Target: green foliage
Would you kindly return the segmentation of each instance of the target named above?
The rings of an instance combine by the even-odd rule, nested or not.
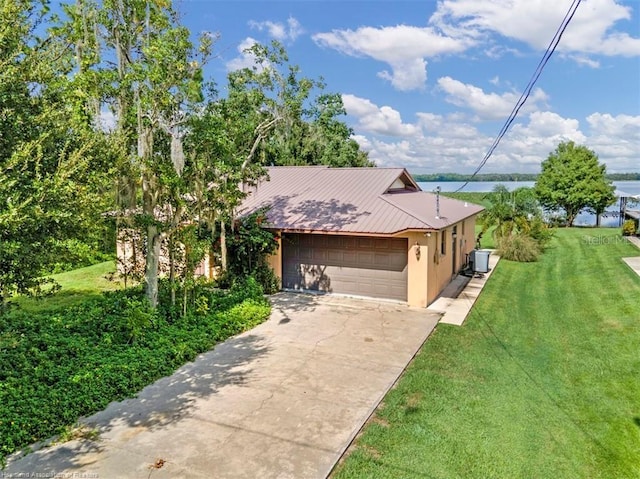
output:
[[[596,154],[587,148],[571,141],[560,143],[556,149],[542,164],[542,171],[535,185],[535,194],[544,208],[551,211],[560,209],[565,212],[568,225],[572,226],[575,218],[581,210],[587,209],[596,214],[600,214],[615,201],[614,188],[610,181],[606,179],[606,165],[600,164]]]
[[[533,238],[524,234],[512,234],[512,235],[500,237],[497,241],[498,254],[504,259],[521,262],[532,262],[537,261],[541,253],[541,248],[538,242]]]
[[[532,188],[522,187],[511,192],[503,185],[496,185],[493,191],[486,196],[489,204],[479,218],[482,228],[481,235],[491,230],[497,247],[505,258],[517,261],[531,262],[536,260],[553,236],[553,230],[543,221],[540,207]]]
[[[256,281],[249,279],[228,291],[218,290],[213,284],[202,283],[197,289],[197,300],[186,316],[170,319],[168,313],[171,304],[162,301],[158,310],[151,309],[141,287],[114,292],[62,310],[33,313],[17,310],[0,315],[0,456],[0,460],[15,451],[56,434],[69,434],[69,426],[75,424],[79,416],[87,416],[104,408],[111,402],[130,397],[158,378],[171,374],[176,368],[229,337],[253,327],[266,319],[270,313],[270,307]]]
[[[622,228],[622,232],[623,236],[630,236],[635,235],[637,230],[637,226],[635,221],[631,219],[624,221]]]
[[[15,292],[30,293],[42,285],[41,275],[53,269],[59,260],[59,244],[69,239],[85,238],[102,223],[100,216],[109,201],[104,192],[108,182],[105,174],[109,168],[110,155],[102,134],[77,115],[79,93],[72,81],[71,70],[72,48],[58,37],[40,39],[37,34],[40,24],[50,21],[46,2],[32,2],[24,0],[8,0],[0,4],[0,17],[13,19],[0,24],[0,160],[0,303]]]
[[[227,281],[236,278],[242,278],[253,277],[261,286],[267,294],[271,294],[279,291],[280,287],[278,279],[272,269],[267,262],[267,257],[275,252],[278,247],[278,242],[274,233],[264,227],[267,222],[267,210],[263,209],[240,219],[235,222],[233,231],[228,240],[229,256],[230,260]]]

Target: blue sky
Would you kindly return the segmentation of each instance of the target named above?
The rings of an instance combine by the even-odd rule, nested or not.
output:
[[[207,67],[207,74],[223,85],[227,71],[252,62],[241,50],[253,42],[266,43],[275,38],[285,45],[292,63],[301,66],[303,76],[324,78],[328,91],[341,93],[348,115],[344,120],[353,128],[355,137],[379,166],[403,166],[414,172],[471,172],[478,165],[534,71],[546,47],[571,4],[569,0],[318,1],[240,1],[182,0],[174,4],[183,16],[183,21],[194,33],[208,31],[221,35],[215,47],[216,56]],[[636,0],[583,0],[552,59],[547,65],[524,109],[486,166],[484,172],[537,172],[540,164],[561,140],[573,140],[594,150],[611,172],[640,171],[640,2]]]

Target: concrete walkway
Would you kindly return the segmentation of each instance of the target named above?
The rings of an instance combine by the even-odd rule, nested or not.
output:
[[[634,272],[640,276],[640,257],[627,257],[622,259]],[[635,246],[640,249],[640,238],[633,236],[627,236],[626,239]]]
[[[630,242],[640,249],[640,238],[636,236],[626,236],[625,238]]]
[[[424,309],[410,308],[404,305],[326,296],[312,296],[282,293],[274,297],[274,311],[268,321],[248,332],[223,343],[173,374],[147,387],[135,398],[112,404],[105,410],[83,421],[87,427],[98,432],[98,439],[78,439],[38,450],[22,458],[12,458],[0,477],[139,478],[324,478],[438,323],[439,315]]]
[[[493,250],[489,258],[489,272],[470,278],[460,275],[457,276],[454,280],[443,292],[427,309],[434,312],[438,312],[442,314],[440,322],[446,324],[451,324],[461,326],[464,322],[477,298],[494,270],[500,258]]]
[[[627,257],[621,259],[640,277],[640,256],[638,257]],[[639,249],[640,249],[640,238],[633,236],[624,237]]]

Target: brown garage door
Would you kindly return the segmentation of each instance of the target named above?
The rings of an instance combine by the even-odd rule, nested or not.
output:
[[[401,300],[407,301],[407,239],[302,234],[285,234],[283,238],[283,289],[314,290]]]

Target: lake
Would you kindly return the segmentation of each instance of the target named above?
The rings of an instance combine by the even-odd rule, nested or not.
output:
[[[536,182],[526,181],[519,182],[515,181],[509,182],[470,182],[464,187],[462,191],[467,192],[491,192],[495,186],[499,184],[506,186],[511,191],[520,187],[533,187]],[[464,185],[464,182],[419,182],[418,184],[423,191],[435,191],[436,187],[440,186],[442,192],[452,192],[457,190]],[[613,181],[614,186],[619,190],[631,195],[640,195],[640,181]],[[577,226],[590,226],[595,225],[596,221],[595,215],[586,212],[578,215],[574,223]],[[619,220],[617,216],[605,215],[601,219],[601,226],[615,227],[619,227]],[[608,211],[618,213],[619,209],[618,202],[608,208]]]

